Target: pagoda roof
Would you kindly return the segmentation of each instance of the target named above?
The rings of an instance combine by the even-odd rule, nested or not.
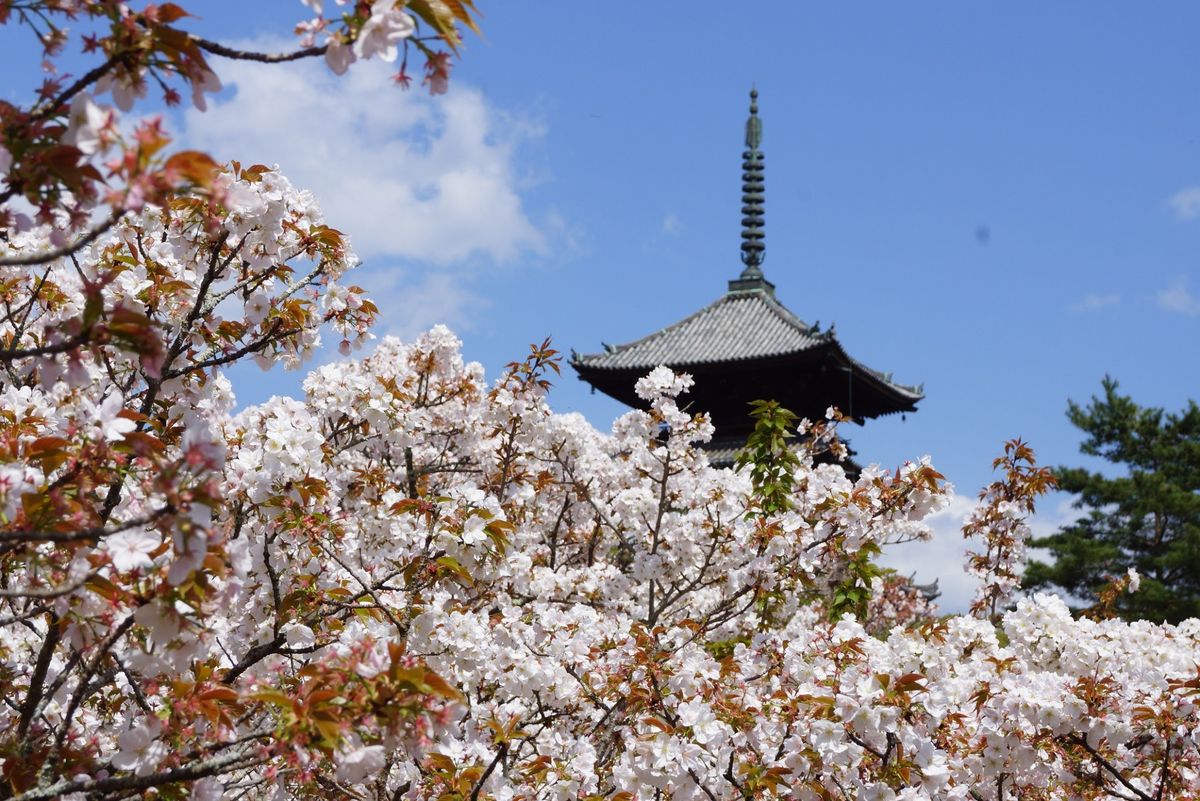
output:
[[[626,344],[606,347],[605,352],[579,356],[576,362],[597,369],[652,369],[659,365],[690,365],[754,359],[806,350],[824,343],[827,336],[816,332],[764,291],[754,292],[731,292],[680,321],[642,338]]]
[[[603,352],[591,354],[572,354],[572,364],[582,374],[628,372],[645,373],[660,365],[679,369],[756,361],[783,361],[794,355],[821,351],[854,368],[855,372],[906,406],[923,398],[922,388],[893,382],[890,375],[872,369],[850,357],[841,346],[833,329],[821,331],[800,319],[774,297],[773,287],[764,278],[753,281],[732,281],[730,291],[712,303],[683,319],[649,335],[623,345],[606,346]],[[738,284],[752,284],[750,288],[738,288]]]

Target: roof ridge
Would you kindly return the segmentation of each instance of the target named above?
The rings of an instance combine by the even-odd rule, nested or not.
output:
[[[891,374],[874,369],[850,356],[838,339],[832,326],[822,332],[799,317],[770,292],[759,290],[741,290],[727,292],[691,314],[634,341],[614,346],[605,345],[605,352],[590,354],[572,353],[572,363],[598,369],[647,369],[658,364],[670,364],[679,367],[725,361],[734,362],[817,348],[829,348],[847,368],[872,383],[914,400],[924,397],[923,385],[911,386],[892,381]],[[744,352],[746,341],[737,335],[743,332],[758,340],[758,347],[766,347],[758,353]],[[753,328],[736,331],[721,331],[732,319],[739,328],[743,320]],[[773,319],[772,325],[781,327],[775,334],[765,333],[761,323]],[[782,331],[791,332],[782,340],[778,337]]]
[[[763,292],[755,292],[754,294],[761,296],[769,307],[786,322],[796,327],[804,334],[810,336],[822,336],[817,332],[813,331],[813,327],[785,306],[773,293]]]
[[[612,353],[619,353],[663,335],[674,329],[678,328],[698,317],[707,311],[718,306],[729,297],[727,293],[683,318],[656,330],[638,339],[613,347]],[[590,354],[583,354],[585,357]]]
[[[814,330],[813,326],[806,323],[780,301],[771,293],[755,293],[763,296],[769,307],[787,322],[797,326],[805,335],[832,342],[848,362],[879,381],[918,397],[924,397],[922,385],[906,385],[892,380],[891,373],[877,370],[850,356],[838,339],[832,325],[823,332]]]

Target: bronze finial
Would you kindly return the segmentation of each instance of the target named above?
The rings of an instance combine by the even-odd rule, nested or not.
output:
[[[757,93],[757,89],[752,89],[750,95],[751,99],[750,108],[750,114],[746,124],[746,134],[745,143],[747,148],[755,150],[760,146],[762,137],[762,120],[758,118]]]

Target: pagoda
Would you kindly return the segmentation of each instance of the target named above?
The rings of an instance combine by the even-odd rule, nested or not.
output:
[[[762,267],[765,257],[764,216],[764,156],[760,149],[763,130],[757,107],[757,92],[752,90],[743,161],[741,272],[719,299],[681,320],[625,345],[604,345],[603,353],[572,354],[571,363],[580,377],[594,388],[630,406],[645,406],[634,391],[636,381],[661,364],[694,376],[690,410],[708,412],[717,433],[708,447],[713,464],[729,464],[753,429],[749,403],[759,399],[775,400],[801,417],[821,420],[831,405],[856,422],[885,415],[913,411],[923,396],[922,388],[893,382],[891,374],[874,370],[849,356],[837,338],[833,325],[824,330],[797,317],[776,298],[774,284],[766,279]]]

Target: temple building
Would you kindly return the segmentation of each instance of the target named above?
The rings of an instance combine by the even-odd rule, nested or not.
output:
[[[660,364],[692,374],[696,382],[689,394],[692,410],[708,412],[717,432],[709,446],[714,464],[729,464],[753,428],[748,405],[758,399],[773,399],[799,416],[820,420],[831,405],[856,422],[885,415],[913,411],[923,396],[922,388],[893,382],[891,374],[871,369],[847,354],[831,325],[825,331],[795,315],[775,297],[775,285],[766,278],[762,269],[766,254],[764,231],[764,158],[761,150],[762,126],[757,107],[757,92],[752,90],[744,153],[741,260],[743,268],[720,298],[681,320],[625,345],[604,345],[602,353],[572,354],[571,362],[582,381],[629,406],[643,406],[633,389],[636,381]]]

